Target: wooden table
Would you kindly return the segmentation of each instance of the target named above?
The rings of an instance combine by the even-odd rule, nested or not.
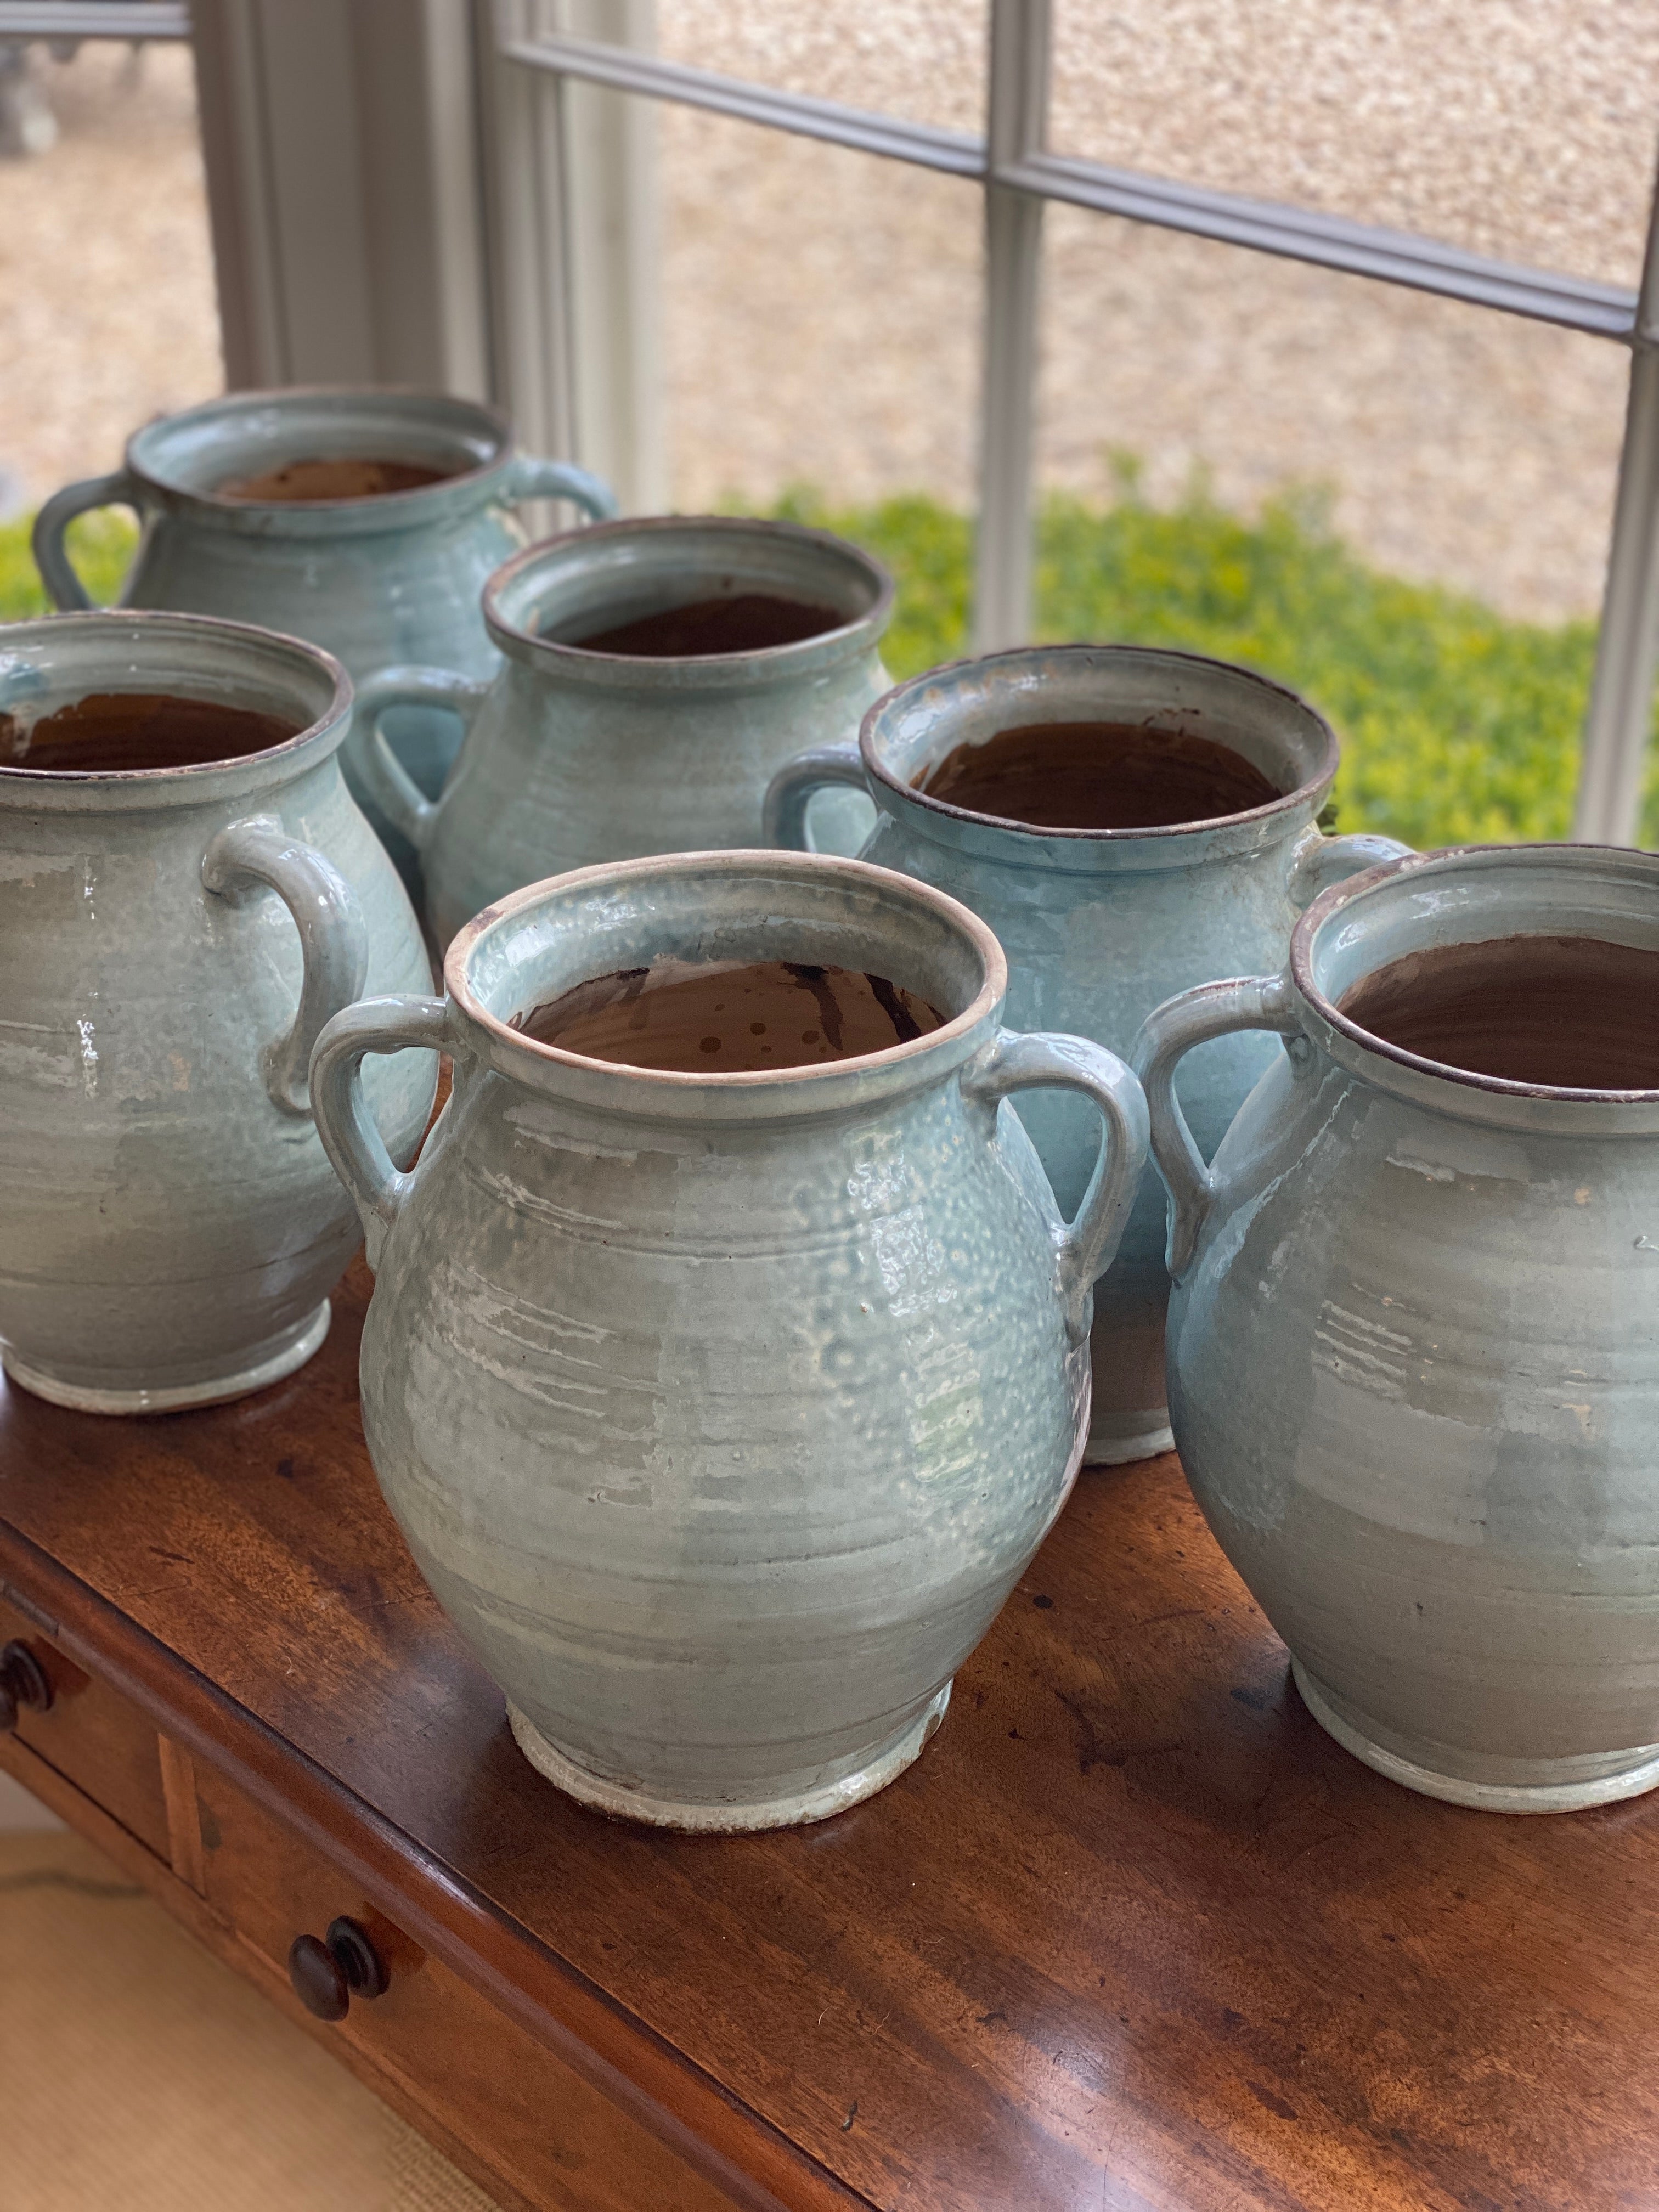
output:
[[[298,1377],[232,1408],[126,1423],[60,1413],[14,1389],[0,1401],[0,1637],[22,1638],[52,1678],[54,1702],[0,1740],[0,1762],[112,1854],[507,2205],[697,2212],[711,2207],[1109,2208],[1659,2207],[1659,1799],[1562,1818],[1504,1820],[1424,1802],[1372,1775],[1322,1736],[1288,1686],[1285,1654],[1212,1545],[1172,1457],[1085,1478],[1054,1534],[959,1681],[949,1719],[919,1763],[876,1800],[811,1830],[745,1840],[682,1839],[605,1822],[560,1796],[515,1752],[495,1688],[465,1655],[415,1572],[372,1481],[356,1413],[356,1343],[368,1280],[357,1271],[337,1299],[331,1341]],[[310,2019],[288,1989],[288,1946],[343,1913],[368,1930],[391,1985],[333,2027]]]

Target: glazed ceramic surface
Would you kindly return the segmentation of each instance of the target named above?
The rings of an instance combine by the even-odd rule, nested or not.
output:
[[[0,629],[0,715],[42,715],[94,691],[171,692],[288,718],[301,734],[268,750],[218,764],[103,775],[0,769],[0,1356],[12,1378],[59,1402],[97,1411],[146,1411],[236,1395],[298,1365],[323,1340],[329,1292],[357,1243],[357,1225],[319,1144],[308,1110],[306,1063],[322,1024],[363,990],[420,988],[430,974],[413,911],[391,862],[343,787],[337,757],[350,710],[349,684],[331,658],[299,641],[220,622],[150,613],[61,616]],[[416,1143],[435,1087],[434,1063],[415,1059],[376,1070],[369,1108],[394,1151]]]
[[[1335,1002],[1377,967],[1415,951],[1519,934],[1583,936],[1659,949],[1659,860],[1644,854],[1565,846],[1447,852],[1407,860],[1327,892],[1297,927],[1288,974],[1212,984],[1157,1010],[1139,1042],[1159,1165],[1172,1191],[1170,1404],[1182,1465],[1217,1536],[1291,1650],[1304,1698],[1335,1737],[1382,1772],[1431,1795],[1508,1811],[1554,1810],[1636,1794],[1659,1781],[1659,1093],[1553,1090],[1461,1073],[1383,1044],[1337,1012]],[[1206,1173],[1171,1103],[1170,1076],[1182,1054],[1206,1039],[1246,1028],[1280,1033],[1272,1061]]]
[[[111,503],[134,507],[143,524],[142,544],[123,591],[124,605],[203,613],[259,624],[308,639],[337,656],[356,684],[393,663],[434,660],[469,678],[488,678],[498,662],[479,614],[479,594],[489,574],[527,542],[517,506],[534,499],[570,500],[596,516],[615,513],[614,495],[587,471],[517,453],[507,422],[487,408],[452,397],[398,391],[298,389],[236,393],[144,426],[130,440],[124,466],[112,475],[69,485],[43,506],[34,529],[34,554],[56,606],[83,610],[89,601],[64,551],[64,530],[76,514]],[[252,501],[222,497],[215,488],[299,459],[357,457],[404,460],[454,472],[422,488],[352,501]],[[453,714],[406,711],[387,732],[422,789],[436,793],[453,758],[461,731]],[[385,838],[391,829],[346,763],[354,794]]]
[[[362,1212],[377,1281],[361,1355],[364,1430],[382,1488],[438,1598],[507,1696],[519,1741],[541,1771],[591,1806],[683,1829],[756,1829],[822,1818],[879,1789],[915,1757],[944,1712],[954,1671],[984,1632],[1069,1493],[1087,1425],[1090,1285],[1115,1243],[1143,1167],[1144,1103],[1122,1064],[1079,1039],[1012,1036],[1000,1027],[1005,965],[990,932],[951,900],[854,861],[737,852],[590,868],[520,893],[478,917],[449,948],[447,1000],[370,1001],[331,1023],[312,1063],[320,1129]],[[797,960],[871,970],[920,993],[953,1018],[888,1052],[766,1074],[652,1073],[562,1052],[513,1030],[513,1018],[586,979],[671,956],[699,961]],[[365,1127],[356,1085],[362,1058],[415,1043],[454,1053],[454,1091],[413,1175],[394,1176]],[[1068,1226],[1006,1097],[1037,1081],[1079,1090],[1109,1129],[1103,1168]]]
[[[1219,974],[1281,962],[1295,916],[1326,883],[1405,849],[1378,837],[1324,837],[1316,822],[1339,763],[1336,739],[1324,720],[1291,691],[1241,669],[1181,653],[1127,647],[1058,646],[1009,652],[941,668],[896,689],[865,720],[859,745],[804,755],[778,776],[767,803],[767,836],[775,843],[801,845],[805,800],[829,781],[868,790],[878,811],[860,857],[911,874],[963,901],[989,924],[1008,954],[1010,1025],[1073,1031],[1126,1053],[1146,1014],[1170,994]],[[1126,831],[1039,830],[945,804],[914,788],[951,751],[1021,725],[1104,720],[1194,734],[1226,744],[1261,769],[1287,795],[1251,812],[1174,829]],[[1166,1300],[1163,1195],[1150,1170],[1115,1264],[1097,1291],[1092,1463],[1119,1462],[1169,1448],[1162,1361]],[[1182,1098],[1200,1145],[1210,1152],[1274,1050],[1261,1038],[1239,1035],[1206,1047],[1182,1069]],[[1074,1101],[1051,1093],[1021,1102],[1019,1109],[1063,1206],[1074,1204],[1092,1168],[1098,1133]]]
[[[485,904],[524,884],[568,869],[614,859],[758,843],[763,799],[772,773],[801,745],[854,739],[864,711],[890,683],[878,653],[892,609],[891,580],[872,558],[830,535],[786,523],[733,519],[672,518],[612,522],[532,549],[493,576],[483,597],[484,617],[503,663],[492,687],[478,686],[441,668],[394,670],[362,692],[353,749],[360,777],[422,856],[429,922],[441,945]],[[750,652],[659,659],[587,651],[560,641],[708,598],[769,592],[836,608],[842,626],[799,642]],[[447,702],[472,719],[459,758],[438,803],[428,802],[374,737],[380,714],[422,702]],[[869,805],[842,792],[814,823],[826,849],[855,851],[870,823]]]

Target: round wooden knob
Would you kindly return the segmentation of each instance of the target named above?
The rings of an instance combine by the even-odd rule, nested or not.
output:
[[[13,1639],[0,1649],[0,1733],[11,1732],[15,1727],[20,1707],[24,1705],[43,1712],[50,1709],[53,1698],[51,1682],[34,1652],[22,1641]]]
[[[343,1917],[331,1923],[323,1939],[305,1933],[296,1937],[290,1948],[288,1962],[290,1982],[298,1998],[314,2016],[329,2022],[345,2018],[352,1996],[368,2000],[382,1995],[388,1985],[385,1966],[365,1930],[355,1920]]]

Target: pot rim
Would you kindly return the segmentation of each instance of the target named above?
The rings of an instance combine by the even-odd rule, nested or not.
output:
[[[777,518],[673,514],[615,517],[544,539],[507,558],[483,586],[481,604],[485,626],[498,650],[526,664],[544,665],[573,680],[642,687],[727,689],[789,679],[875,648],[890,623],[896,595],[895,580],[884,564],[862,547],[830,532]],[[711,654],[646,656],[602,652],[538,634],[512,622],[501,611],[501,596],[526,572],[583,553],[589,555],[620,539],[653,540],[691,533],[782,541],[822,548],[860,573],[875,594],[865,612],[835,627],[782,645]]]
[[[108,637],[124,628],[151,645],[172,632],[241,647],[270,663],[299,661],[329,681],[331,695],[325,708],[289,738],[261,750],[176,766],[122,770],[34,769],[0,759],[0,797],[55,811],[75,807],[91,791],[161,805],[236,795],[239,782],[268,782],[270,771],[313,767],[339,749],[349,726],[354,696],[350,679],[339,659],[325,648],[292,635],[240,622],[167,610],[112,608],[59,611],[0,628],[0,668],[3,667],[6,643],[33,633],[68,635],[77,628]],[[170,672],[166,664],[154,672],[157,688],[179,684],[185,671]],[[87,696],[90,684],[74,696]]]
[[[516,1060],[521,1068],[563,1069],[578,1077],[623,1084],[635,1110],[647,1115],[653,1102],[684,1101],[690,1093],[732,1097],[775,1092],[781,1108],[810,1107],[817,1094],[872,1073],[895,1070],[941,1054],[956,1065],[972,1035],[999,1015],[1007,991],[1007,960],[995,933],[965,905],[920,880],[870,863],[825,854],[744,848],[712,849],[599,863],[527,885],[485,908],[455,935],[444,955],[443,981],[453,1006],[490,1042],[492,1063],[507,1073]],[[866,883],[933,911],[969,942],[982,965],[980,985],[968,1006],[936,1030],[874,1053],[770,1071],[655,1070],[580,1054],[530,1037],[486,1009],[467,980],[471,953],[485,937],[544,903],[554,890],[565,896],[587,886],[596,892],[634,882],[697,875],[713,868],[758,878],[782,876],[808,882]]]
[[[945,818],[1035,840],[1053,840],[1110,848],[1212,834],[1218,830],[1267,823],[1307,806],[1327,792],[1340,765],[1340,744],[1328,719],[1304,696],[1276,679],[1244,665],[1182,649],[1119,641],[1097,643],[1081,641],[1022,646],[950,661],[896,684],[868,708],[860,725],[859,744],[867,776],[896,797]],[[1108,830],[1045,826],[964,808],[899,781],[878,757],[875,749],[877,725],[901,700],[947,678],[1036,659],[1113,658],[1120,655],[1222,671],[1281,699],[1311,720],[1323,738],[1323,751],[1319,769],[1290,791],[1261,806],[1199,820],[1133,829]]]
[[[198,512],[221,524],[241,523],[268,535],[276,520],[285,517],[314,525],[332,521],[362,531],[367,516],[383,513],[395,524],[420,515],[422,503],[435,508],[459,489],[475,489],[512,465],[518,451],[514,426],[504,412],[484,402],[422,386],[317,383],[228,392],[142,425],[127,440],[124,458],[126,472],[163,502]],[[424,485],[374,495],[372,499],[261,501],[228,497],[217,491],[189,486],[161,472],[141,458],[140,447],[177,427],[211,414],[233,416],[290,403],[331,399],[413,400],[470,415],[497,440],[492,458]]]
[[[1543,1085],[1487,1075],[1411,1052],[1372,1032],[1342,1012],[1314,980],[1313,942],[1325,925],[1346,908],[1395,878],[1470,863],[1484,868],[1543,854],[1558,860],[1565,854],[1583,853],[1627,866],[1646,862],[1659,890],[1659,856],[1611,845],[1534,843],[1456,846],[1405,854],[1349,877],[1322,892],[1297,919],[1290,938],[1289,973],[1295,990],[1320,1021],[1367,1056],[1380,1058],[1418,1075],[1498,1099],[1532,1100],[1570,1106],[1595,1105],[1659,1107],[1659,1088],[1619,1089]]]

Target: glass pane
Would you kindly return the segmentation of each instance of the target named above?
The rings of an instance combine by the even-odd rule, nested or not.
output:
[[[967,593],[978,382],[982,205],[979,186],[903,164],[665,104],[658,139],[664,198],[663,298],[669,462],[674,505],[690,512],[738,505],[770,510],[784,499],[867,543],[900,572],[901,605],[888,665],[908,673],[959,650]]]
[[[1638,279],[1659,115],[1659,9],[1637,6],[1586,9],[1579,0],[1507,0],[1502,9],[1444,0],[1115,0],[1109,12],[1086,0],[1058,0],[1051,143],[1056,151],[1357,217],[1437,237],[1486,253],[1634,287]]]
[[[88,40],[69,62],[53,61],[46,47],[0,45],[0,119],[26,118],[20,149],[0,162],[0,359],[5,362],[0,411],[0,517],[22,515],[65,481],[116,467],[127,434],[149,416],[213,395],[223,383],[191,51],[184,42],[130,46]],[[0,619],[41,604],[19,523],[0,530]],[[112,589],[131,531],[125,514],[112,512],[78,526],[104,548],[82,564],[94,589]]]
[[[785,88],[975,134],[984,129],[988,16],[986,0],[816,0],[809,7],[796,0],[657,0],[658,51],[666,58]]]
[[[1064,208],[1050,209],[1038,466],[1047,495],[1039,601],[1043,635],[1168,641],[1249,663],[1309,693],[1345,738],[1340,826],[1383,830],[1419,845],[1567,834],[1622,425],[1626,360],[1621,347],[1514,318]]]

